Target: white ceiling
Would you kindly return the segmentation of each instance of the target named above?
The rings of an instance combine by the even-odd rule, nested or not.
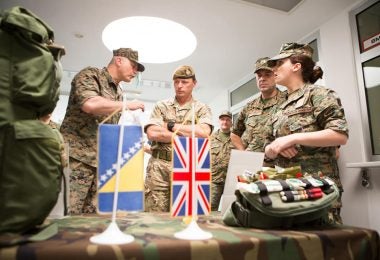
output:
[[[145,64],[146,70],[142,75],[143,82],[148,83],[153,81],[162,82],[167,82],[166,87],[154,86],[146,86],[140,87],[142,92],[140,99],[154,101],[172,96],[171,77],[175,68],[183,64],[191,65],[195,70],[198,81],[198,89],[195,93],[196,98],[208,103],[220,92],[229,88],[243,78],[252,73],[254,61],[259,57],[272,56],[279,50],[281,43],[296,41],[313,32],[321,25],[338,13],[359,0],[305,0],[299,5],[288,13],[237,0],[61,0],[1,0],[0,9],[6,9],[12,6],[19,5],[29,9],[40,17],[54,29],[56,37],[55,43],[65,46],[67,55],[62,58],[63,69],[68,72],[76,72],[87,66],[103,67],[107,65],[111,57],[111,52],[106,49],[101,40],[101,33],[105,26],[113,20],[129,16],[153,16],[169,19],[187,26],[196,35],[198,44],[194,53],[189,57],[177,62],[166,64]],[[69,78],[73,73],[67,73]],[[79,34],[82,38],[75,37]]]

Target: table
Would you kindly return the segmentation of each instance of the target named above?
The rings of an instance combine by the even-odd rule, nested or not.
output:
[[[111,220],[110,216],[89,215],[81,216],[74,216],[52,221],[58,224],[58,233],[46,241],[29,243],[12,247],[0,248],[0,259],[51,259],[55,260],[94,259],[194,259],[198,260],[207,259],[282,259],[366,259],[379,259],[380,253],[379,235],[376,231],[362,228],[342,226],[338,227],[327,227],[322,229],[292,230],[265,230],[224,226],[220,215],[200,216],[197,222],[201,229],[212,233],[213,239],[192,241],[176,239],[173,233],[183,230],[186,226],[181,218],[172,218],[166,213],[153,214],[149,213],[131,213],[125,216],[116,218],[118,226],[126,233],[134,236],[135,241],[131,243],[122,245],[101,245],[90,243],[89,238],[95,234],[103,232],[108,226]]]

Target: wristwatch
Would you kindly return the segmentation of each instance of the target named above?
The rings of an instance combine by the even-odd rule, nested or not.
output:
[[[168,121],[167,124],[167,129],[172,132],[173,132],[173,128],[175,125],[175,121]]]

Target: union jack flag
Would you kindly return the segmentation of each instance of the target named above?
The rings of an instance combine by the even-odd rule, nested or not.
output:
[[[210,182],[211,178],[210,167],[210,144],[208,138],[200,138],[180,137],[176,136],[173,140],[173,166],[171,198],[171,212],[172,216],[208,215],[210,211]]]

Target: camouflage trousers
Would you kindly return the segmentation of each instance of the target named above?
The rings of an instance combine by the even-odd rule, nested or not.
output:
[[[343,191],[341,187],[339,187],[340,191],[339,197],[338,197],[337,201],[333,204],[328,213],[328,217],[329,223],[336,224],[343,224],[343,222],[340,214],[341,212],[342,202],[341,200]]]
[[[219,207],[221,197],[223,193],[224,189],[224,183],[213,183],[212,181],[211,186],[211,210],[213,211],[217,211]]]
[[[149,160],[147,167],[145,183],[145,211],[150,212],[170,212],[170,196],[172,163],[173,162],[155,158],[152,156]]]
[[[70,157],[70,166],[71,170],[70,179],[70,203],[69,210],[71,214],[94,213],[96,212],[96,204],[97,206],[96,197],[97,187],[96,168]]]

